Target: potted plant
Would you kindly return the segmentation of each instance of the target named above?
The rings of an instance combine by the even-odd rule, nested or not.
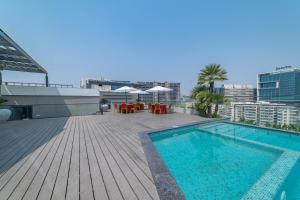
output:
[[[2,109],[0,108],[0,122],[5,121],[7,121],[10,117],[12,113],[11,110],[7,109]],[[4,103],[7,101],[5,100],[4,100],[0,95],[0,106]]]

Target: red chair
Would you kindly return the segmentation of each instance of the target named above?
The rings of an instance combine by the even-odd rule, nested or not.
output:
[[[166,114],[167,112],[167,106],[165,105],[160,105],[161,111],[162,114]]]
[[[120,107],[120,113],[124,113],[125,110],[126,115],[128,113],[127,106],[125,103],[122,103]]]
[[[128,106],[127,104],[127,113],[134,113],[134,106],[129,104]]]
[[[144,110],[144,104],[142,102],[140,105],[140,110]]]
[[[152,104],[151,107],[151,112],[154,113],[155,111],[155,104]]]
[[[154,111],[155,114],[161,114],[162,112],[162,110],[160,104],[155,104]]]
[[[140,104],[139,103],[135,103],[134,105],[134,109],[138,111],[140,110]]]

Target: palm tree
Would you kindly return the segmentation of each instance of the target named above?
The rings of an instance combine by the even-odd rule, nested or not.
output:
[[[204,85],[196,85],[193,89],[191,93],[191,96],[189,96],[193,99],[196,99],[197,95],[201,92],[203,91],[207,91],[207,87]]]
[[[0,106],[1,104],[6,102],[7,101],[0,96]]]
[[[221,104],[223,104],[228,105],[229,103],[229,102],[228,98],[221,94],[213,94],[213,102],[215,105],[214,115],[216,116],[218,113],[220,103]]]
[[[223,81],[227,80],[227,74],[226,70],[222,69],[220,64],[208,64],[210,65],[206,65],[204,69],[202,69],[199,75],[198,80],[198,87],[206,87],[207,83],[208,85],[209,93],[212,94],[214,93],[214,86],[216,81]],[[207,115],[208,117],[212,117],[212,105],[210,102],[206,104],[209,105],[207,109]]]
[[[206,90],[198,92],[195,99],[196,99],[195,107],[197,111],[198,111],[205,116],[209,116],[209,108],[211,108],[213,100],[213,94],[210,94],[208,90]]]
[[[289,124],[288,126],[288,130],[297,131],[297,129],[296,125],[292,124]]]
[[[214,91],[214,86],[216,81],[222,81],[220,82],[227,80],[227,74],[226,70],[222,69],[220,64],[208,64],[210,65],[206,65],[204,69],[202,69],[199,75],[198,80],[198,84],[201,85],[208,84],[210,93],[213,93]]]
[[[288,125],[287,124],[283,124],[281,127],[282,129],[287,130],[288,129]]]

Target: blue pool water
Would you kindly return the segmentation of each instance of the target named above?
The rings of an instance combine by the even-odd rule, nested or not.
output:
[[[222,136],[223,135],[235,136],[293,150],[300,151],[300,137],[280,132],[220,122],[221,123],[209,123],[155,133],[150,135],[150,137],[156,149],[188,200],[197,199],[242,199],[252,189],[253,185],[259,183],[262,178],[270,168],[277,169],[281,162],[280,157],[282,157],[284,150],[280,149],[265,147],[255,143],[246,142],[236,139],[236,140]],[[275,184],[279,187],[274,194],[274,199],[280,199],[283,190],[287,194],[288,200],[300,195],[300,164],[297,163],[292,169],[290,174],[279,184]]]
[[[300,198],[300,162],[297,162],[295,166],[293,168],[289,175],[278,191],[276,196],[275,199],[280,199],[282,195],[283,196],[285,195],[287,200],[291,199],[292,200],[299,200]]]
[[[225,123],[220,122],[216,123],[203,125],[199,125],[198,128],[202,130],[206,130],[212,133],[217,133],[235,136],[251,140],[281,147],[297,151],[300,151],[300,139],[299,135],[293,134],[289,134],[285,132],[267,129],[258,128],[247,126],[234,124],[230,123]]]

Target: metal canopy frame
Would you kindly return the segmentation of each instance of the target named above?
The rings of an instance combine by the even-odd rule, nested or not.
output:
[[[47,74],[47,71],[41,66],[30,56],[14,41],[1,29],[0,30],[0,70],[5,70],[16,71],[25,72],[40,73]]]
[[[4,70],[12,71],[27,72],[36,73],[40,73],[45,74],[45,78],[46,86],[47,88],[49,86],[48,77],[48,72],[41,66],[29,55],[12,39],[1,29],[0,30],[0,98],[1,96],[2,74],[1,72]]]

